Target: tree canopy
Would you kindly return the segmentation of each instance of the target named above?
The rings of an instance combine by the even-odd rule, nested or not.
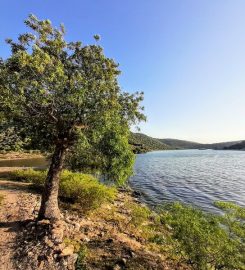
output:
[[[89,145],[93,148],[100,147],[100,153],[107,157],[104,164],[108,172],[109,167],[118,162],[116,153],[119,147],[127,152],[129,148],[127,138],[130,126],[145,119],[140,103],[143,99],[143,93],[130,94],[122,91],[118,83],[119,68],[117,63],[112,59],[105,56],[102,47],[98,45],[99,35],[94,36],[97,44],[89,45],[84,45],[80,42],[65,42],[65,29],[63,25],[58,28],[52,26],[50,20],[38,20],[34,15],[30,15],[25,23],[32,31],[19,35],[17,42],[7,38],[7,42],[11,47],[12,53],[9,58],[0,61],[0,76],[1,108],[6,118],[10,119],[22,127],[31,139],[40,149],[53,151],[53,156],[45,187],[47,193],[43,196],[42,205],[46,204],[49,197],[57,198],[59,177],[66,151],[78,143]],[[120,166],[126,166],[128,162],[124,161]],[[58,208],[51,203],[54,211]],[[116,155],[112,159],[112,151]]]

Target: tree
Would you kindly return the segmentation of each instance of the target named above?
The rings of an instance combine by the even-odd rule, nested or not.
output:
[[[66,42],[64,38],[65,30],[63,24],[58,28],[53,27],[49,20],[38,20],[34,15],[30,15],[24,23],[31,29],[31,33],[20,34],[17,43],[8,38],[7,43],[11,45],[12,54],[8,59],[0,61],[0,76],[1,108],[7,118],[17,122],[23,126],[32,140],[42,149],[53,153],[46,180],[39,213],[39,219],[46,218],[52,220],[59,219],[60,215],[58,204],[58,194],[60,174],[62,170],[66,152],[79,140],[87,141],[89,137],[100,138],[115,121],[125,129],[129,129],[130,125],[135,124],[139,121],[145,119],[140,104],[143,98],[143,93],[130,94],[122,92],[118,84],[117,79],[120,72],[114,60],[106,57],[101,46],[97,44],[83,46],[81,42]],[[99,38],[95,36],[97,43]]]
[[[132,148],[129,144],[128,140],[129,136],[129,130],[121,125],[117,125],[116,121],[114,121],[113,125],[108,127],[99,138],[93,139],[93,135],[89,139],[85,144],[83,139],[81,142],[76,143],[67,156],[66,160],[66,164],[71,170],[75,171],[79,171],[97,174],[107,180],[114,181],[119,184],[123,184],[133,172],[133,167],[135,159],[135,155],[133,153]]]

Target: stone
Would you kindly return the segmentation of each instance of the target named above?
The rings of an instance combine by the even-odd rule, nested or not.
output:
[[[55,245],[54,244],[50,239],[45,237],[45,241],[44,239],[46,245],[51,248]]]
[[[73,245],[69,245],[63,249],[60,255],[62,257],[64,257],[72,255],[74,252],[74,246]]]
[[[54,230],[53,228],[51,232],[52,236],[53,241],[54,239],[55,244],[57,244],[62,243],[63,239],[63,235],[64,233],[63,228],[54,228]]]
[[[46,219],[44,219],[39,221],[38,220],[38,225],[49,225],[50,224],[50,220]]]
[[[113,268],[113,270],[121,270],[121,268],[117,263]]]

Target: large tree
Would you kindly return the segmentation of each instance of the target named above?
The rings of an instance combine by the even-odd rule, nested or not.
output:
[[[117,63],[112,59],[106,57],[101,46],[98,45],[99,37],[95,35],[96,45],[84,45],[80,42],[66,42],[64,38],[65,31],[62,25],[58,28],[53,27],[49,20],[39,20],[31,14],[24,23],[31,29],[30,33],[21,34],[16,42],[10,39],[7,40],[12,52],[9,58],[0,61],[0,76],[1,108],[6,118],[16,122],[25,130],[38,147],[47,151],[52,151],[52,157],[46,180],[39,213],[39,219],[45,219],[55,220],[60,218],[58,203],[59,180],[67,150],[79,141],[87,141],[93,138],[105,138],[111,127],[116,125],[125,128],[127,134],[129,127],[144,118],[140,104],[143,98],[142,93],[130,94],[122,92],[118,84],[117,78],[120,73]]]

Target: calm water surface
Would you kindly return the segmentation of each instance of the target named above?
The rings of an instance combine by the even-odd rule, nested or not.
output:
[[[217,211],[212,202],[219,200],[236,202],[241,205],[245,206],[245,151],[188,150],[170,150],[166,151],[160,151],[137,155],[135,167],[135,174],[130,180],[131,186],[136,190],[141,192],[143,201],[151,205],[155,205],[170,201],[180,201],[186,203],[190,203],[194,205],[210,211]]]
[[[43,158],[28,158],[24,159],[0,160],[0,167],[28,167],[41,168],[45,168],[48,166],[48,162]]]

